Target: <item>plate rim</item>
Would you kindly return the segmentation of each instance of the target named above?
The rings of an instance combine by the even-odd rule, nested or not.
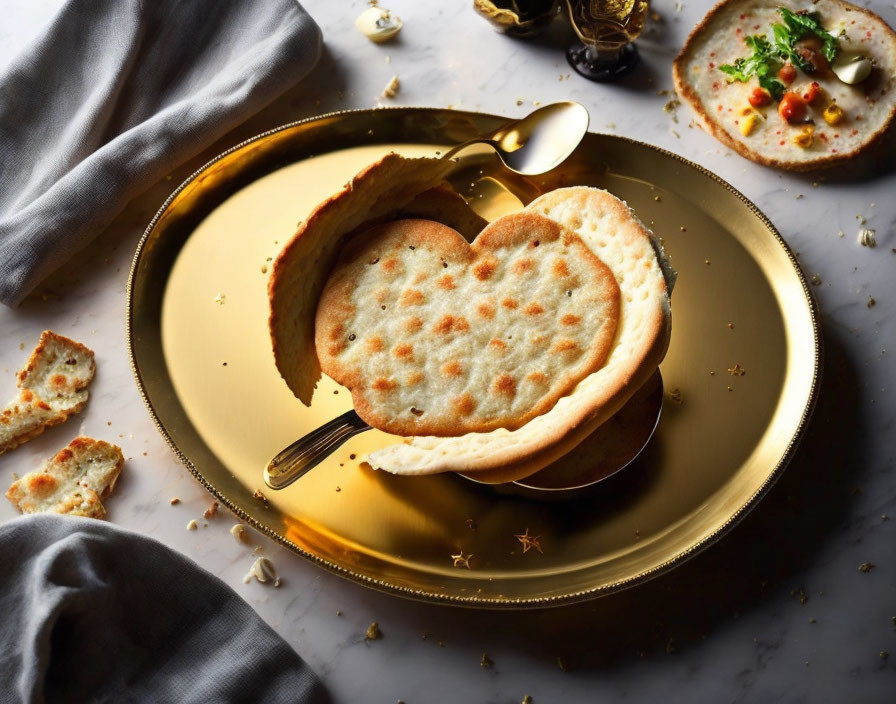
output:
[[[666,149],[621,135],[596,132],[589,133],[648,149],[696,170],[714,181],[742,201],[764,226],[783,250],[800,283],[810,316],[814,353],[811,388],[798,424],[779,461],[755,492],[712,533],[651,568],[613,582],[560,595],[533,597],[488,597],[449,595],[397,585],[359,573],[308,551],[279,533],[263,525],[220,492],[179,448],[160,419],[151,401],[137,364],[132,323],[134,290],[138,268],[147,243],[155,228],[174,200],[203,173],[228,156],[264,138],[302,125],[334,118],[377,113],[418,113],[463,115],[509,121],[513,118],[483,112],[434,107],[390,106],[373,108],[334,111],[283,124],[243,140],[215,156],[192,173],[165,199],[146,227],[136,247],[129,271],[126,292],[126,339],[129,364],[140,396],[155,426],[175,455],[201,485],[232,512],[255,529],[302,557],[334,574],[374,590],[423,602],[462,607],[498,610],[520,610],[562,606],[612,594],[661,576],[715,544],[749,513],[772,488],[795,455],[816,407],[820,389],[824,355],[819,312],[817,301],[791,248],[771,221],[750,199],[721,177],[699,164]]]

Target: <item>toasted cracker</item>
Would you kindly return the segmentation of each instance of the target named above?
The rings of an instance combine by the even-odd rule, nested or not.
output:
[[[125,462],[120,448],[107,442],[86,437],[77,437],[66,447],[45,463],[40,470],[28,474],[13,482],[5,496],[23,513],[57,513],[99,518],[104,518],[107,512],[101,501],[110,494]]]
[[[424,192],[439,186],[454,164],[448,160],[423,158],[410,160],[392,153],[361,171],[338,193],[315,208],[275,260],[269,284],[270,317],[269,322],[275,361],[279,372],[295,395],[308,406],[321,373],[314,346],[314,317],[320,295],[338,253],[346,238],[358,228],[396,215]],[[442,198],[438,206],[447,209],[452,207]]]
[[[577,236],[533,211],[501,217],[483,230],[471,245],[454,229],[429,220],[409,219],[384,223],[358,236],[346,247],[325,288],[316,315],[316,349],[324,372],[351,390],[356,411],[370,425],[395,434],[453,436],[502,428],[515,429],[547,411],[582,379],[603,364],[615,336],[619,312],[619,288],[612,273]]]
[[[838,0],[814,0],[812,4],[790,0],[725,0],[713,8],[692,32],[673,65],[675,88],[681,98],[693,109],[702,128],[746,158],[768,166],[800,171],[833,166],[863,153],[882,136],[896,115],[896,33],[877,15],[863,8]],[[814,81],[821,85],[824,96],[810,106],[808,116],[814,123],[813,144],[803,149],[792,140],[804,128],[803,124],[791,125],[778,115],[776,101],[758,111],[762,116],[750,136],[741,135],[740,124],[745,116],[738,113],[751,109],[747,98],[758,85],[756,78],[744,83],[734,81],[718,67],[753,53],[742,40],[746,36],[765,34],[773,23],[783,23],[777,8],[783,6],[796,12],[806,8],[819,13],[822,25],[835,36],[844,28],[847,36],[840,38],[841,52],[866,54],[876,65],[868,79],[855,86],[844,84],[832,73],[806,75],[801,70],[789,90],[798,90]],[[833,100],[845,112],[845,119],[834,127],[823,121],[822,110]]]
[[[406,443],[389,446],[370,454],[368,460],[374,467],[401,474],[424,474],[447,471],[476,472],[476,479],[496,482],[511,481],[527,476],[567,453],[604,422],[614,415],[655,370],[665,354],[671,334],[671,312],[668,286],[651,236],[623,202],[605,191],[586,187],[574,187],[555,190],[540,197],[527,206],[526,211],[540,213],[576,233],[610,268],[619,284],[622,296],[619,328],[608,358],[602,367],[581,381],[569,395],[561,397],[547,413],[534,418],[516,431],[498,430],[488,433],[471,433],[455,438],[417,437]]]
[[[17,376],[19,391],[17,396],[0,414],[0,454],[17,446],[41,434],[48,427],[65,422],[70,415],[80,412],[86,404],[88,397],[87,387],[95,373],[94,353],[82,344],[49,331],[43,331],[37,346]]]

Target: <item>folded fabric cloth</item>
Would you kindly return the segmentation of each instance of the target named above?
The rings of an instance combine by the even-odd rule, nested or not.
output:
[[[40,281],[96,236],[131,199],[297,83],[311,70],[320,53],[320,29],[294,0],[69,0],[42,36],[0,78],[0,303],[17,305]]]
[[[233,590],[186,558],[151,539],[93,519],[53,515],[29,515],[0,525],[0,702],[110,702],[199,703],[260,702],[323,703],[331,700],[307,665]]]

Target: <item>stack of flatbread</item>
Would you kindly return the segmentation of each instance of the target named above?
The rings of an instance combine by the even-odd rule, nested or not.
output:
[[[605,191],[587,187],[562,188],[542,195],[521,211],[486,224],[442,180],[452,164],[435,159],[407,159],[391,154],[362,172],[310,215],[276,261],[270,283],[270,326],[277,369],[298,398],[308,404],[321,371],[350,389],[356,411],[367,423],[405,439],[371,454],[366,460],[374,467],[403,475],[459,471],[487,482],[515,481],[538,471],[571,450],[619,410],[656,370],[669,343],[671,272],[656,241],[621,200]]]

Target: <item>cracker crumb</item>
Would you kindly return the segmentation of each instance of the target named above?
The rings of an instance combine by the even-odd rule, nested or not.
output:
[[[247,584],[251,581],[253,577],[260,583],[265,584],[271,583],[275,588],[281,586],[281,581],[277,574],[272,562],[266,557],[260,555],[253,563],[249,571],[243,578],[243,582]]]
[[[746,370],[737,363],[735,363],[733,367],[727,369],[728,373],[733,376],[743,376],[746,374]]]
[[[174,497],[169,500],[170,505],[176,505],[180,503],[181,501],[178,497]]]
[[[220,305],[224,304],[226,299],[226,295],[220,292],[215,295],[214,301]]]
[[[237,523],[231,527],[230,532],[231,534],[238,543],[244,544],[248,544],[250,541],[249,535],[244,524]]]
[[[188,531],[194,531],[198,529],[198,522],[194,519],[193,519],[188,522],[187,527],[186,527]]]
[[[822,284],[822,280],[819,274],[815,272],[810,279],[810,283],[815,286],[818,286]]]
[[[862,246],[872,248],[876,247],[876,232],[875,230],[863,228],[858,231],[857,238],[857,242]]]
[[[365,633],[365,640],[376,640],[382,637],[382,633],[376,621],[373,621],[368,627]]]
[[[522,106],[524,103],[525,102],[521,99],[517,99],[516,101],[516,105],[518,106]]]
[[[217,514],[219,505],[217,501],[213,501],[209,507],[205,511],[203,515],[206,520],[213,517]]]
[[[889,655],[890,654],[886,651],[881,650],[879,653],[879,657],[883,660],[884,660],[888,659]]]
[[[483,653],[480,662],[480,666],[483,668],[491,668],[494,664],[493,660],[485,653]]]
[[[527,694],[523,698],[521,704],[533,704],[533,700],[531,696]]]
[[[873,297],[869,297],[869,298],[866,304],[868,308],[872,308],[876,305],[876,301]]]
[[[863,573],[867,573],[874,569],[876,566],[875,564],[868,562],[864,562],[859,565],[858,570]]]
[[[254,493],[253,494],[253,498],[263,500],[261,501],[267,502],[267,498],[264,494],[260,489],[256,489]]]
[[[672,388],[668,393],[670,400],[679,405],[683,404],[682,403],[682,395],[680,389],[676,388]]]
[[[565,659],[561,656],[557,656],[556,661],[557,667],[563,672],[567,672],[567,665]]]
[[[400,82],[398,76],[394,75],[386,85],[382,93],[382,97],[391,99],[396,96],[400,89]]]

